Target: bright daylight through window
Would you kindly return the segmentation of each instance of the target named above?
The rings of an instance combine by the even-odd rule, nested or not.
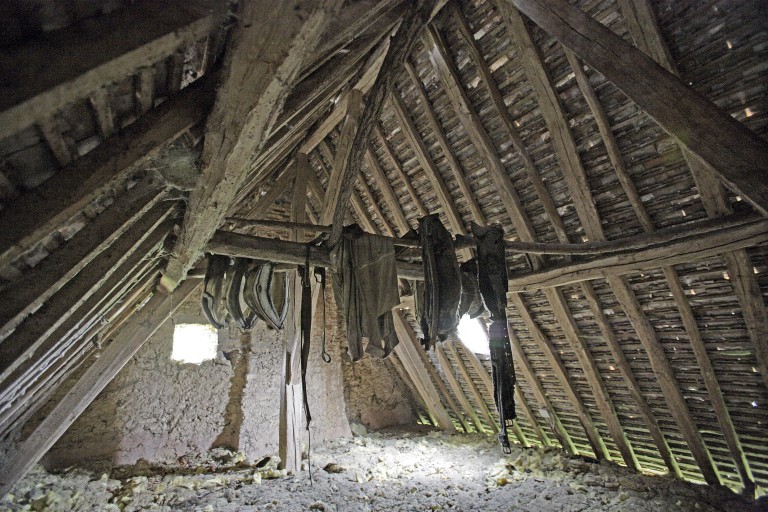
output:
[[[171,360],[185,363],[200,364],[205,361],[215,359],[217,351],[218,341],[218,337],[216,329],[212,326],[207,324],[179,324],[175,326],[173,341],[173,347],[171,356]]]
[[[485,331],[480,324],[480,320],[471,318],[465,314],[461,319],[458,326],[458,337],[468,349],[475,353],[488,355],[490,354],[489,341]]]

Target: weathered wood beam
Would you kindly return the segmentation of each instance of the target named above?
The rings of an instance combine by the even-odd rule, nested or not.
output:
[[[191,192],[183,225],[160,285],[171,291],[180,283],[197,260],[234,201],[247,176],[254,154],[261,152],[310,49],[316,44],[329,20],[341,4],[341,0],[326,0],[316,6],[304,4],[298,6],[281,2],[256,1],[242,4],[238,25],[232,33],[232,49],[213,110],[208,120],[202,159],[202,174],[195,189]]]
[[[465,177],[462,169],[447,139],[429,100],[423,84],[416,70],[410,61],[405,61],[404,66],[421,104],[431,132],[435,136],[447,164],[451,171],[462,194],[462,198],[469,208],[474,221],[481,225],[485,225],[485,217]]]
[[[499,196],[520,239],[527,242],[533,241],[537,238],[535,231],[523,208],[518,195],[514,188],[503,164],[491,139],[474,109],[468,96],[459,78],[457,69],[437,29],[432,26],[422,34],[422,40],[432,64],[438,74],[449,98],[454,106],[454,110],[471,139],[497,190]]]
[[[283,170],[266,193],[265,195],[260,197],[257,203],[245,214],[245,218],[256,219],[263,217],[269,209],[289,188],[296,178],[296,163],[292,162],[287,168]]]
[[[321,223],[326,224],[332,224],[336,209],[340,207],[346,208],[346,204],[339,204],[342,197],[342,184],[348,172],[354,172],[356,178],[359,169],[351,169],[352,162],[350,160],[352,148],[360,125],[360,119],[364,111],[363,92],[353,89],[349,95],[347,108],[343,126],[340,133],[335,153],[330,177],[328,183],[321,214]],[[350,199],[346,196],[345,200]]]
[[[612,328],[596,293],[590,282],[584,282],[582,288],[596,323],[608,347],[627,386],[628,391],[634,400],[663,461],[671,473],[682,479],[682,473],[659,426],[656,418],[641,391],[640,386]]]
[[[746,224],[709,232],[686,238],[681,238],[665,243],[627,253],[618,253],[580,262],[557,265],[532,273],[512,276],[509,280],[509,289],[516,292],[529,291],[583,281],[640,272],[665,266],[674,265],[711,257],[730,251],[762,244],[768,242],[768,220],[757,220]]]
[[[87,96],[103,86],[120,80],[132,74],[137,67],[150,66],[178,49],[204,37],[217,27],[220,14],[213,3],[162,0],[137,2],[129,7],[79,23],[22,46],[4,48],[0,53],[0,65],[5,75],[0,92],[0,140],[42,120],[52,116],[69,103]],[[131,31],[115,31],[113,27],[132,27]]]
[[[627,467],[639,472],[640,467],[632,447],[622,427],[609,393],[594,359],[569,309],[561,290],[551,288],[544,291],[554,315],[562,329],[569,344],[584,371],[586,380],[591,390],[597,406],[620,453]]]
[[[411,228],[403,212],[395,192],[386,175],[380,165],[374,153],[370,149],[366,151],[365,160],[369,171],[374,181],[384,197],[397,226],[400,235],[407,233]]]
[[[154,72],[151,66],[139,68],[134,76],[135,98],[135,109],[138,116],[141,116],[153,108],[154,104]]]
[[[0,341],[13,330],[24,318],[36,310],[95,258],[115,241],[135,222],[166,195],[166,191],[160,187],[160,180],[152,176],[148,176],[129,190],[124,192],[101,214],[90,222],[49,256],[27,271],[16,281],[0,293]]]
[[[413,151],[417,160],[427,176],[440,202],[442,208],[447,218],[450,229],[456,234],[466,234],[466,229],[446,185],[441,176],[416,128],[407,108],[399,95],[393,92],[389,98],[389,102],[409,145]]]
[[[735,119],[701,96],[672,74],[662,68],[652,59],[579,9],[562,0],[508,0],[541,27],[613,83],[680,143],[715,169],[725,183],[739,193],[764,214],[768,211],[768,143]]]
[[[540,329],[533,318],[520,294],[514,293],[510,295],[511,301],[524,323],[532,338],[549,362],[556,376],[562,385],[563,391],[570,401],[581,424],[591,447],[596,458],[610,460],[607,449],[594,424],[590,414],[584,405],[572,380],[560,357],[556,348],[550,339]]]
[[[22,253],[31,248],[105,192],[109,186],[120,182],[130,171],[157,154],[161,148],[203,119],[213,101],[214,77],[204,77],[181,93],[140,118],[124,130],[59,172],[32,191],[25,192],[0,210],[0,267],[7,265]]]
[[[407,398],[411,404],[414,413],[421,419],[426,418],[429,423],[433,426],[437,425],[436,419],[432,417],[428,410],[427,406],[406,370],[396,352],[392,352],[386,360],[389,365],[394,368],[404,386],[408,390]],[[412,406],[415,404],[417,407]]]
[[[668,409],[681,432],[705,480],[711,485],[721,484],[721,477],[709,451],[706,446],[688,408],[673,369],[651,323],[646,316],[626,277],[620,277],[613,276],[607,278],[608,282],[617,298],[620,302],[641,343],[648,354],[651,365],[668,404]]]
[[[199,280],[191,280],[182,284],[175,293],[167,295],[156,293],[122,330],[115,340],[110,344],[28,438],[10,454],[0,471],[0,495],[5,495],[39,460],[55,443],[152,335],[200,285]]]
[[[351,197],[351,208],[347,210],[346,221],[350,223],[355,222],[350,213],[350,209],[355,212],[360,224],[370,233],[376,233],[377,229],[357,191],[353,190]],[[318,149],[327,162],[334,162],[334,154],[327,139],[319,142]],[[330,184],[330,176],[332,173],[327,170],[321,157],[319,161],[329,178],[328,184]],[[327,193],[324,191],[320,199],[323,203]],[[322,204],[320,213],[321,219],[323,214]]]
[[[350,165],[346,170],[341,182],[341,199],[335,210],[332,224],[334,228],[329,238],[329,242],[332,246],[339,241],[342,232],[345,208],[344,204],[349,200],[357,173],[361,167],[372,129],[380,117],[384,102],[393,85],[395,72],[405,59],[418,33],[421,29],[429,13],[422,12],[429,6],[415,4],[403,12],[403,20],[395,34],[391,39],[390,46],[376,81],[368,97],[366,107],[361,115],[360,125],[351,148]]]
[[[32,355],[44,340],[64,323],[74,311],[90,298],[143,241],[150,236],[168,215],[175,205],[158,203],[144,217],[135,223],[115,242],[87,265],[36,312],[25,319],[0,345],[0,380],[4,380],[7,376]]]
[[[223,231],[217,231],[206,247],[206,251],[216,254],[228,255],[234,257],[244,257],[254,259],[262,259],[275,262],[301,265],[305,264],[307,255],[307,244],[240,234]],[[310,259],[310,264],[327,267],[331,267],[330,254],[330,248],[326,245],[321,246],[311,246],[309,255]],[[407,279],[423,280],[423,270],[421,265],[402,262],[397,261],[397,268],[398,276]]]
[[[345,91],[326,118],[306,138],[299,150],[299,152],[309,153],[324,139],[328,136],[345,117],[349,103],[351,91]],[[388,38],[379,44],[362,69],[362,76],[351,90],[357,90],[365,94],[371,89],[378,75],[389,47],[390,41]]]
[[[470,393],[474,399],[477,408],[487,424],[493,433],[498,433],[500,429],[491,412],[482,394],[470,374],[466,366],[460,356],[452,340],[447,340],[442,343],[447,353],[450,353],[455,365],[455,367],[458,371],[460,376],[464,379],[465,387],[468,388]]]
[[[381,221],[383,228],[382,233],[386,236],[394,237],[396,234],[394,230],[385,216],[363,176],[361,178],[357,183],[357,184],[363,192],[363,196],[367,198],[371,206],[370,207],[376,215]],[[331,234],[333,231],[333,226],[331,226]]]
[[[394,324],[397,335],[400,342],[395,346],[394,351],[413,380],[420,394],[425,401],[429,411],[437,421],[439,428],[446,431],[456,431],[455,426],[443,405],[440,396],[425,369],[416,351],[420,349],[415,335],[400,311],[396,309],[393,312]]]
[[[573,454],[579,454],[579,453],[568,432],[561,422],[554,407],[550,401],[546,392],[538,378],[537,374],[528,359],[519,341],[510,324],[508,329],[510,341],[515,358],[517,369],[521,371],[524,379],[539,404],[539,410],[545,412],[548,417],[550,430],[558,441],[563,449]]]
[[[558,239],[564,243],[568,243],[568,236],[562,219],[557,211],[557,208],[527,149],[524,144],[503,97],[489,67],[482,54],[466,19],[458,3],[452,3],[450,11],[459,29],[458,33],[467,47],[480,77],[488,90],[492,101],[499,115],[511,142],[520,159]]]
[[[449,361],[440,343],[435,345],[435,352],[446,379],[454,394],[457,398],[462,406],[464,412],[470,419],[473,424],[476,431],[480,433],[486,433],[486,429],[483,425],[465,394],[454,372],[454,368]]]
[[[382,149],[384,156],[390,163],[394,170],[398,178],[402,182],[418,212],[419,216],[426,216],[428,212],[422,203],[410,180],[396,156],[388,141],[383,133],[379,124],[374,127],[374,134]]]
[[[518,54],[538,101],[544,119],[551,136],[551,140],[561,168],[561,172],[568,187],[575,208],[586,233],[591,240],[602,239],[602,229],[594,201],[591,195],[587,175],[579,157],[578,151],[570,129],[566,115],[545,66],[540,50],[533,40],[529,29],[520,13],[509,5],[507,0],[497,0],[508,32],[517,46]]]
[[[516,405],[522,408],[527,419],[530,427],[534,432],[541,446],[546,447],[552,446],[552,442],[541,427],[536,418],[530,406],[519,385],[520,384],[515,383],[515,401]]]

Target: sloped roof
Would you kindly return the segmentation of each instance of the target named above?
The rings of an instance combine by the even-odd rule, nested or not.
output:
[[[672,471],[688,479],[741,487],[751,478],[764,490],[768,484],[768,403],[765,222],[749,201],[751,191],[723,190],[710,171],[617,86],[565,49],[553,36],[500,0],[450,1],[420,33],[400,68],[380,70],[407,2],[362,0],[342,5],[338,18],[297,73],[297,84],[241,181],[226,212],[229,217],[288,220],[298,152],[309,154],[307,218],[320,225],[338,148],[349,144],[344,129],[354,111],[355,89],[369,93],[379,72],[390,74],[393,84],[371,133],[348,206],[347,217],[373,232],[400,237],[426,213],[438,213],[453,235],[466,233],[471,223],[501,223],[510,241],[574,244],[634,241],[624,256],[507,253],[510,277],[509,324],[516,355],[521,407],[518,424],[528,441],[559,444],[582,455],[613,460],[647,471]],[[178,254],[171,241],[199,210],[184,211],[186,191],[197,177],[204,119],[214,100],[218,65],[234,49],[223,44],[231,19],[207,6],[163,4],[176,36],[132,34],[143,18],[142,3],[104,14],[111,2],[95,2],[81,13],[21,12],[7,19],[9,39],[0,61],[33,54],[40,36],[78,49],[80,31],[120,21],[127,45],[84,63],[100,70],[101,83],[39,71],[34,81],[34,58],[11,79],[9,92],[40,81],[40,88],[8,96],[1,110],[25,114],[24,120],[0,132],[0,213],[3,375],[0,427],[5,436],[23,423],[57,386],[151,294],[169,256]],[[694,90],[762,138],[768,130],[768,29],[757,2],[608,1],[576,1],[579,9],[652,56]],[[473,424],[446,372],[454,373],[476,416],[493,410],[491,394],[471,354],[447,344],[443,355],[430,355],[442,372],[441,400],[458,406],[451,414],[457,423]],[[663,254],[637,244],[659,230],[683,227],[701,235],[701,248],[690,238]],[[730,228],[707,238],[707,218]],[[251,227],[249,233],[286,236],[284,229]],[[175,186],[162,188],[154,169]],[[53,63],[74,65],[66,57],[52,55]],[[221,229],[243,231],[235,223],[221,222]],[[483,407],[472,386],[488,401]]]

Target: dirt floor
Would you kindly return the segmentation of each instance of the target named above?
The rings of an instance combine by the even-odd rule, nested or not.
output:
[[[666,511],[754,511],[754,507],[727,490],[691,484],[664,477],[643,476],[609,463],[600,464],[568,456],[557,450],[514,448],[512,454],[504,457],[494,439],[478,436],[451,436],[438,432],[395,432],[363,434],[314,446],[311,453],[312,481],[306,470],[297,478],[276,469],[276,458],[249,463],[241,455],[221,450],[183,458],[171,466],[137,466],[113,468],[109,475],[72,469],[55,476],[38,467],[24,478],[0,503],[0,510],[70,511],[103,510],[214,511],[420,511],[443,510],[472,511],[533,511],[550,512],[603,511],[661,512]]]

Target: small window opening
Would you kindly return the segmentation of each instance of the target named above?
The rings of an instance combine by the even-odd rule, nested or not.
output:
[[[464,315],[460,320],[457,330],[458,336],[465,346],[474,353],[490,355],[489,341],[486,333],[478,319],[471,319],[468,315]]]
[[[207,324],[176,324],[174,332],[171,360],[183,363],[201,364],[202,362],[216,358],[218,343],[218,337],[216,329],[212,326]]]

